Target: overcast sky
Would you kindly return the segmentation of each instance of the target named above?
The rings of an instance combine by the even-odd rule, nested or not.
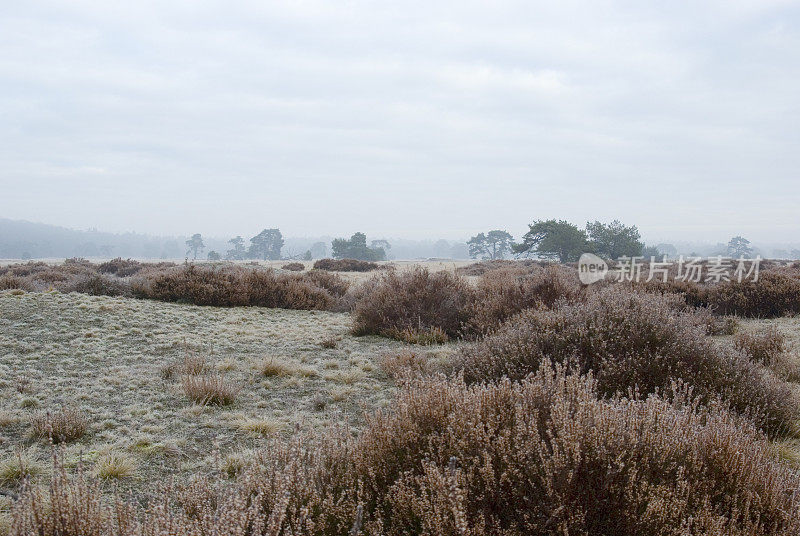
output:
[[[81,228],[163,234],[249,235],[264,227],[280,227],[285,236],[348,235],[360,229],[374,235],[414,238],[461,238],[500,227],[519,237],[534,219],[612,220],[638,225],[646,239],[726,241],[735,233],[760,241],[800,241],[800,3],[770,0],[585,2],[380,2],[100,1],[38,2],[5,2],[0,25],[0,216]]]

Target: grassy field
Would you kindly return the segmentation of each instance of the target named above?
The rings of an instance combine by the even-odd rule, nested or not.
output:
[[[62,406],[78,407],[88,415],[90,426],[84,437],[65,448],[69,465],[83,459],[87,467],[98,470],[111,459],[130,468],[124,481],[133,488],[166,474],[207,472],[217,469],[234,473],[246,457],[242,454],[277,435],[291,433],[297,427],[317,427],[343,423],[357,430],[365,412],[388,404],[395,386],[379,366],[381,354],[403,347],[399,342],[377,337],[353,337],[349,332],[352,317],[345,313],[254,308],[216,308],[131,299],[56,293],[23,293],[8,291],[0,293],[0,457],[9,461],[21,447],[35,460],[35,468],[46,472],[50,456],[47,442],[31,438],[29,421],[37,412],[56,411]],[[181,380],[180,365],[187,359],[242,388],[231,406],[197,405],[186,397]],[[430,351],[447,354],[447,346]]]

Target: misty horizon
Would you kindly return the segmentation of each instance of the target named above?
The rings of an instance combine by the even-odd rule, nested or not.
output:
[[[0,125],[3,192],[0,217],[119,232],[232,236],[268,226],[280,227],[287,236],[346,236],[363,229],[376,236],[459,240],[493,228],[520,235],[533,220],[563,219],[582,226],[588,221],[619,220],[638,227],[647,243],[674,240],[718,242],[740,234],[755,242],[789,243],[798,240],[800,191],[797,187],[800,68],[797,23],[800,9],[794,2],[744,0],[690,5],[533,3],[384,5],[355,3],[336,7],[316,1],[297,4],[167,4],[146,2],[123,6],[91,1],[51,5],[9,4],[0,23]]]
[[[126,257],[148,259],[176,259],[191,258],[183,243],[195,233],[175,234],[153,234],[131,231],[116,233],[97,228],[75,229],[36,222],[0,218],[0,259],[21,259],[82,257],[99,258]],[[366,232],[368,241],[385,240],[389,241],[388,259],[405,260],[433,258],[469,259],[467,244],[470,237],[452,240],[434,236],[425,239],[376,235],[365,228],[353,232]],[[650,246],[665,245],[674,246],[680,255],[695,255],[712,257],[725,254],[725,248],[729,238],[713,241],[664,240],[659,242],[643,239],[644,244]],[[285,244],[281,253],[283,258],[299,258],[315,244],[320,242],[324,244],[329,257],[332,240],[351,236],[322,234],[307,236],[284,234]],[[753,254],[768,258],[790,258],[800,250],[800,242],[752,242]],[[200,233],[205,243],[201,256],[203,260],[211,251],[224,255],[232,247],[230,241],[234,236]],[[247,245],[260,230],[249,233],[238,233]],[[523,233],[511,233],[516,240],[520,240]],[[42,254],[43,251],[58,251],[60,254]],[[516,257],[512,253],[508,258]]]

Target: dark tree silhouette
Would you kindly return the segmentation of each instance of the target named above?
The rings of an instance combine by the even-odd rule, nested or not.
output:
[[[205,247],[202,238],[201,234],[197,233],[188,240],[185,243],[188,249],[187,254],[192,251],[193,257],[196,260],[199,251],[202,251]]]
[[[588,242],[587,234],[576,226],[566,221],[553,219],[537,221],[529,225],[529,230],[523,237],[522,243],[514,246],[514,252],[521,254],[534,254],[540,258],[557,259],[562,263],[571,262],[576,262],[582,253],[591,251],[592,247]]]
[[[281,232],[276,228],[271,229],[264,229],[262,232],[250,239],[251,244],[250,249],[250,257],[257,258],[265,260],[277,260],[281,258],[281,250],[284,244]]]
[[[480,257],[484,259],[500,259],[504,258],[505,254],[512,251],[513,243],[513,236],[505,230],[492,230],[485,234],[481,233],[471,238],[467,243],[469,247],[469,253],[472,258]]]

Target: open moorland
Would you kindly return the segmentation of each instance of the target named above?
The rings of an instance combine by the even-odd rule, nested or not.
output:
[[[329,264],[325,265],[149,264],[119,259],[100,264],[73,258],[64,262],[11,264],[0,268],[0,534],[95,535],[224,534],[797,534],[800,520],[800,267],[768,262],[758,282],[580,284],[575,268],[539,262]]]

